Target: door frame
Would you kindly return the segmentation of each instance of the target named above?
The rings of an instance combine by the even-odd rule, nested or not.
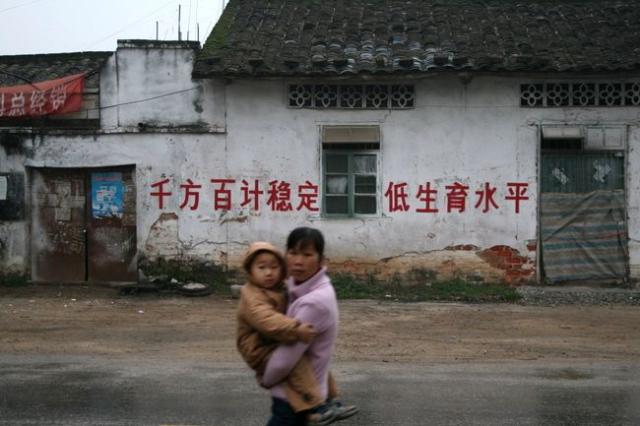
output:
[[[620,127],[624,129],[624,149],[614,150],[623,153],[623,159],[624,175],[623,179],[624,209],[623,215],[624,219],[624,236],[626,244],[625,251],[626,255],[625,262],[625,275],[621,284],[618,280],[617,284],[628,285],[630,278],[629,235],[628,191],[630,187],[629,142],[629,125],[625,122],[608,121],[608,122],[595,121],[575,122],[551,122],[541,121],[537,126],[536,140],[537,174],[537,180],[538,184],[537,193],[537,209],[536,268],[538,280],[539,284],[544,284],[546,281],[544,270],[544,256],[542,244],[542,175],[543,169],[542,164],[543,152],[542,147],[543,139],[543,128],[557,128],[578,127],[583,130],[583,140],[584,138],[584,130],[588,127]],[[565,283],[557,283],[554,285],[562,285]]]
[[[137,168],[135,164],[123,164],[119,165],[110,165],[94,167],[76,167],[40,166],[26,165],[25,173],[29,188],[26,192],[25,215],[28,224],[26,232],[27,237],[26,252],[29,268],[29,274],[33,282],[46,283],[59,282],[54,280],[34,279],[35,255],[33,238],[34,234],[34,216],[35,212],[33,188],[36,173],[45,172],[49,170],[82,172],[84,176],[84,184],[85,198],[83,219],[84,237],[84,281],[70,281],[66,283],[81,284],[92,284],[123,285],[137,283],[137,271],[135,281],[106,281],[92,280],[89,274],[89,266],[88,223],[90,219],[92,198],[91,189],[91,172],[118,172],[126,169],[130,170],[135,192],[133,200],[135,211],[135,219],[134,234],[135,240],[134,247],[135,253],[133,257],[137,259],[137,242],[138,238],[137,231],[137,225],[138,187],[136,178],[137,174]]]

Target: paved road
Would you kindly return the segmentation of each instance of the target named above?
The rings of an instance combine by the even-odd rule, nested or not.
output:
[[[363,411],[355,417],[338,424],[343,426],[368,425],[640,425],[640,365],[631,363],[548,364],[541,361],[492,364],[450,364],[418,365],[377,363],[337,364],[334,369],[347,400],[360,406]],[[255,385],[250,372],[242,364],[194,364],[176,360],[109,359],[89,357],[0,356],[0,424],[7,425],[214,425],[253,426],[264,425],[270,408],[267,395]]]

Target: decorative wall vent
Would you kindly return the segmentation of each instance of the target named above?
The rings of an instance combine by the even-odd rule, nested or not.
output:
[[[413,85],[393,84],[340,85],[336,84],[291,84],[288,89],[289,108],[314,108],[325,109],[329,108],[348,109],[404,109],[413,108],[415,103],[415,90]]]
[[[640,82],[552,82],[548,83],[530,83],[521,85],[521,107],[564,107],[577,106],[581,107],[590,106],[610,107],[617,106],[640,106]]]

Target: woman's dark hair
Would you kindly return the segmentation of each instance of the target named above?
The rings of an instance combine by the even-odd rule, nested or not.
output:
[[[324,246],[325,244],[323,235],[319,230],[308,227],[298,227],[289,234],[287,241],[287,250],[299,248],[302,249],[309,246],[313,246],[320,256],[321,259],[324,255]]]

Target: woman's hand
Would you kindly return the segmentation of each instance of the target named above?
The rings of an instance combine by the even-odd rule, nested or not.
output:
[[[308,323],[302,323],[297,327],[296,331],[299,338],[302,342],[306,343],[310,343],[317,335],[317,333],[312,325]]]

